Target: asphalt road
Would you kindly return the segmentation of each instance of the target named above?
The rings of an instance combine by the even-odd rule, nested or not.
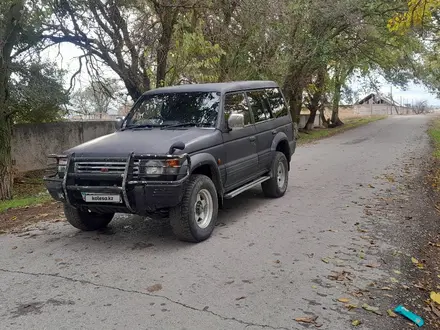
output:
[[[324,329],[350,329],[352,320],[359,317],[356,311],[350,311],[336,299],[347,296],[354,288],[364,288],[372,281],[391,276],[382,270],[365,267],[366,263],[374,263],[381,255],[365,255],[370,243],[361,237],[365,220],[364,205],[375,198],[377,187],[384,189],[390,184],[382,176],[390,171],[398,172],[407,157],[422,157],[427,153],[429,144],[425,131],[430,118],[422,116],[389,118],[298,149],[293,159],[288,192],[282,199],[273,200],[264,198],[259,188],[243,194],[228,202],[219,215],[219,223],[212,237],[207,241],[196,245],[180,242],[174,238],[168,225],[129,216],[119,216],[106,231],[98,233],[81,233],[64,222],[39,224],[26,233],[0,235],[0,329],[301,329],[305,328],[294,318],[317,316],[317,325]],[[359,329],[378,329],[378,324],[365,322]],[[333,271],[350,273],[339,273],[340,281],[328,277]]]

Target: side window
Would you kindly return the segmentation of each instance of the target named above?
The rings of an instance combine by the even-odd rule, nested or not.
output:
[[[251,110],[254,115],[255,121],[255,122],[259,122],[270,119],[272,117],[270,112],[269,110],[269,106],[267,100],[265,96],[265,91],[261,90],[263,91],[255,91],[247,92],[247,94]]]
[[[236,93],[232,94],[225,94],[225,104],[224,108],[225,110],[225,120],[227,121],[231,113],[236,113],[244,115],[244,122],[245,126],[251,124],[251,120],[249,108],[244,93]]]
[[[266,94],[268,101],[270,105],[270,109],[274,118],[279,118],[277,117],[285,116],[288,114],[288,110],[281,93],[279,89],[277,88],[269,88],[271,89],[266,89]]]

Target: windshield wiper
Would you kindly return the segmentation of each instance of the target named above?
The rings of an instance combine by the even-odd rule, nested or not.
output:
[[[189,126],[196,126],[207,127],[211,127],[211,124],[206,123],[190,122],[183,122],[185,123],[180,123],[176,124],[163,126],[161,129],[169,129],[182,127]]]
[[[158,125],[146,124],[141,124],[137,125],[130,125],[126,126],[123,130],[130,129],[152,129],[154,127],[158,127]]]

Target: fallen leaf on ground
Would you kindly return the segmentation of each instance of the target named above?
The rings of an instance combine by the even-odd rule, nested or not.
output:
[[[435,293],[437,292],[432,291],[430,295],[431,300],[435,302],[440,305],[440,293]]]
[[[397,316],[396,312],[395,314],[391,309],[388,309],[387,312],[388,316],[393,317],[391,318],[396,318]]]
[[[162,290],[162,288],[163,288],[161,284],[155,284],[153,285],[148,287],[147,290],[148,292],[153,293],[151,292],[156,292]]]
[[[382,315],[382,313],[380,312],[378,307],[371,306],[365,303],[365,304],[361,305],[363,306],[361,307],[367,311],[374,313],[378,315]]]
[[[245,296],[241,296],[241,297],[234,299],[237,301],[242,300],[247,298]]]
[[[399,282],[396,278],[392,277],[390,279],[392,283],[399,283]]]
[[[295,321],[302,323],[315,324],[317,319],[318,319],[318,316],[314,316],[312,317],[303,317],[295,318]]]
[[[405,290],[409,290],[409,286],[405,285],[402,284],[402,286]]]
[[[361,291],[355,291],[357,292],[353,292],[352,295],[356,297],[361,297],[365,294]]]
[[[329,275],[328,278],[332,280],[340,281],[344,281],[345,279],[350,280],[352,280],[347,276],[350,275],[350,272],[342,271],[341,272],[331,271],[335,274],[331,275]]]
[[[353,326],[358,326],[362,324],[363,323],[359,320],[353,320],[352,323]]]
[[[353,304],[346,304],[345,307],[349,310],[355,309],[359,307],[358,306]]]
[[[320,259],[325,263],[327,263],[328,265],[329,261],[329,260],[325,258]]]
[[[15,221],[17,218],[18,217],[14,216],[10,219],[13,221]]]
[[[373,185],[369,184],[368,187],[374,189],[375,187]]]
[[[380,267],[380,264],[376,263],[372,263],[374,264],[367,264],[366,267],[372,268],[376,268]]]
[[[418,283],[413,285],[415,286],[413,287],[415,287],[422,290],[426,290],[424,286],[422,284]]]
[[[336,300],[338,300],[338,301],[343,303],[347,303],[351,300],[348,298],[340,298]]]
[[[431,311],[438,317],[440,318],[440,310],[434,306],[434,303],[431,303],[430,308],[431,306]]]
[[[429,242],[429,245],[436,247],[440,247],[440,243]]]
[[[413,256],[411,259],[412,263],[417,264],[420,262],[415,258]]]
[[[398,270],[394,270],[392,271],[396,274],[400,274],[399,275],[402,273]]]
[[[275,260],[275,263],[279,264],[280,262],[280,260]]]
[[[393,289],[389,287],[382,287],[381,290],[385,290],[390,291]]]
[[[393,298],[393,295],[388,294],[384,294],[385,297]]]

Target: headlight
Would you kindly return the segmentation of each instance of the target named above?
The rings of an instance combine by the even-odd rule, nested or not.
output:
[[[145,174],[149,176],[159,176],[164,174],[165,164],[161,161],[155,160],[151,160],[145,163]]]
[[[67,159],[68,158],[58,158],[58,173],[64,173],[66,171]]]
[[[146,176],[153,177],[158,177],[164,175],[177,175],[181,167],[180,159],[168,159],[163,161],[159,160],[150,160],[146,162],[142,165],[143,169],[142,171]]]

